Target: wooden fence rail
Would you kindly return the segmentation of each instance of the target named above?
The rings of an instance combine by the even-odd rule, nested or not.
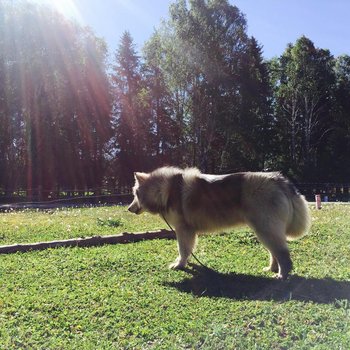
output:
[[[315,200],[315,195],[320,193],[322,201],[329,201],[350,202],[350,183],[343,184],[321,183],[302,183],[296,185],[300,192],[305,196],[307,200],[311,201]]]
[[[56,192],[36,189],[25,190],[27,189],[11,190],[0,188],[0,204],[5,205],[17,204],[17,205],[29,203],[33,206],[36,204],[39,206],[49,205],[54,206],[56,203],[58,206],[90,204],[94,205],[101,204],[126,204],[132,199],[131,187],[126,187],[114,188],[74,189],[61,190]],[[316,194],[320,194],[323,201],[339,201],[350,202],[350,183],[341,184],[337,183],[300,183],[295,185],[301,193],[310,201],[314,200]]]

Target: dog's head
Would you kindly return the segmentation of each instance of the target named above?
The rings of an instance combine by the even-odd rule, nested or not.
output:
[[[147,195],[146,191],[144,191],[148,189],[144,186],[150,176],[150,174],[138,172],[134,173],[135,180],[135,184],[133,188],[133,192],[134,198],[131,204],[129,205],[128,210],[133,213],[137,214],[141,214],[143,211],[147,210],[145,203],[146,201],[147,203],[146,195]]]
[[[128,210],[133,213],[140,214],[145,211],[155,214],[160,213],[165,205],[166,201],[166,195],[167,191],[163,191],[165,182],[154,172],[149,174],[148,173],[136,172],[134,174],[135,180],[135,184],[133,188],[133,192],[134,196],[133,202],[129,205]]]
[[[166,210],[169,197],[171,184],[173,183],[174,176],[178,176],[182,173],[180,169],[173,167],[164,167],[156,170],[151,173],[146,173],[138,172],[134,173],[135,183],[133,190],[134,197],[133,202],[129,205],[128,210],[133,213],[140,214],[145,211],[155,214],[159,214]]]

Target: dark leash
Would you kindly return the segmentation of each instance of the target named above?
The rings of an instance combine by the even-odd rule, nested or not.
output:
[[[193,252],[191,254],[194,259],[204,268],[207,270],[212,271],[213,271],[213,270],[205,265],[195,256]],[[163,219],[172,232],[173,233],[175,234],[176,237],[176,233],[175,231],[166,219],[163,213],[161,213],[161,215]]]

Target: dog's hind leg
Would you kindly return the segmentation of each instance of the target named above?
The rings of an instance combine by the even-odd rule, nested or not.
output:
[[[261,225],[254,225],[254,228],[258,237],[259,241],[266,247],[270,254],[270,265],[268,269],[274,272],[278,272],[277,278],[282,279],[286,279],[288,275],[292,269],[292,263],[289,252],[287,244],[285,232],[285,228],[283,224],[278,222],[267,224],[266,225],[266,221],[264,227]]]
[[[196,243],[196,239],[197,235],[194,231],[186,227],[176,227],[176,234],[178,245],[178,249],[179,255],[173,263],[169,265],[169,268],[174,269],[180,269],[185,267],[190,256],[194,248]]]
[[[270,270],[274,272],[278,272],[277,278],[282,279],[286,279],[292,269],[292,263],[286,241],[281,238],[280,235],[277,236],[270,233],[270,235],[262,237],[258,235],[262,243],[268,250],[270,254],[270,267],[269,265]]]
[[[278,262],[279,269],[278,272],[277,278],[285,280],[288,276],[293,267],[291,258],[290,257],[290,253],[287,247],[283,247],[285,248],[280,249],[274,253]]]

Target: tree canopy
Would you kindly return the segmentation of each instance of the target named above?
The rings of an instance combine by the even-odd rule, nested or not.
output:
[[[255,38],[248,36],[246,18],[237,7],[224,0],[176,0],[170,7],[168,20],[161,23],[139,53],[135,48],[131,34],[125,31],[111,62],[107,62],[107,47],[103,39],[98,38],[89,28],[84,28],[50,9],[26,1],[0,2],[0,191],[9,192],[23,188],[30,196],[37,192],[42,199],[62,190],[125,186],[132,184],[134,171],[148,171],[162,165],[197,166],[203,171],[220,173],[245,170],[281,170],[299,181],[349,182],[350,168],[350,56],[334,57],[329,50],[316,47],[310,38],[304,36],[289,44],[280,56],[268,61],[263,58],[263,47]]]

